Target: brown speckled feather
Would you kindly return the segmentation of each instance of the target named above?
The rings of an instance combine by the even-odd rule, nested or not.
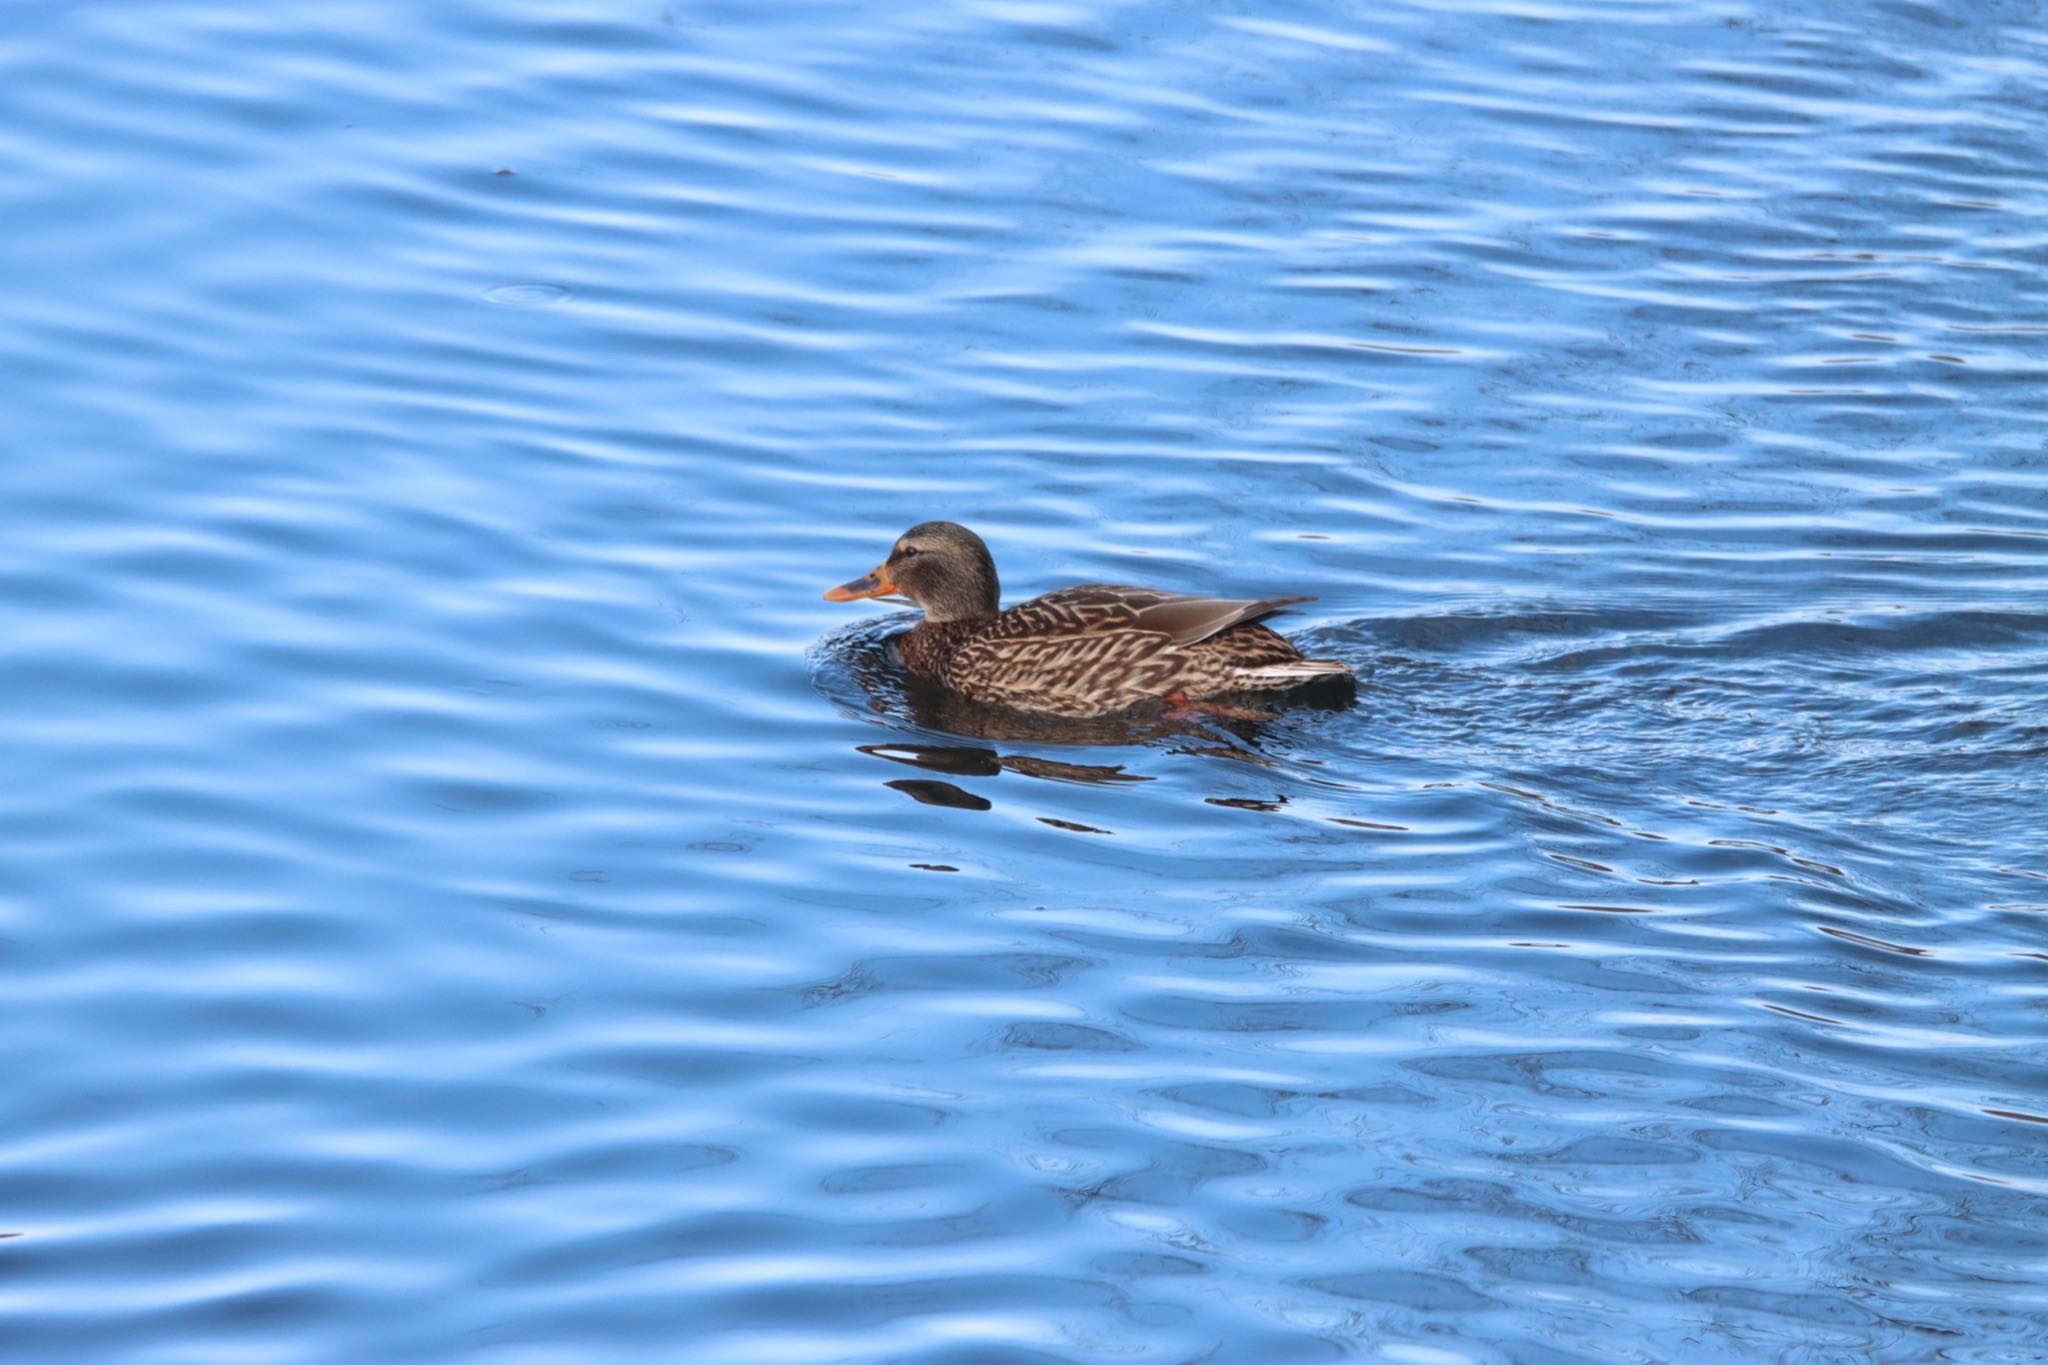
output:
[[[1248,601],[1180,595],[1123,585],[1083,585],[1035,598],[990,618],[920,624],[900,643],[902,657],[909,668],[976,699],[1068,715],[1102,714],[1177,694],[1190,698],[1291,685],[1318,674],[1349,672],[1336,661],[1308,661],[1288,642],[1256,620],[1309,597],[1287,597]],[[1291,675],[1262,677],[1247,670],[1293,666]]]

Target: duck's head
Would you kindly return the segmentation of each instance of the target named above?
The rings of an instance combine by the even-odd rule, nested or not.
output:
[[[887,558],[867,575],[829,590],[823,595],[830,601],[845,601],[901,594],[921,608],[929,621],[940,622],[994,616],[999,606],[999,580],[988,548],[976,533],[955,523],[936,521],[916,525],[899,537]]]

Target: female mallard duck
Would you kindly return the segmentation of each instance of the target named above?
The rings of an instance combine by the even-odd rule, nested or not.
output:
[[[922,621],[899,642],[901,659],[911,671],[973,699],[1070,716],[1100,715],[1155,701],[1181,702],[1215,695],[1287,688],[1317,678],[1350,675],[1348,666],[1337,660],[1311,660],[1258,620],[1311,597],[1297,596],[1247,601],[1172,594],[1146,588],[1097,584],[1066,588],[1000,611],[998,578],[990,553],[979,535],[955,523],[921,523],[903,534],[877,569],[824,594],[832,602],[902,594],[925,612]]]

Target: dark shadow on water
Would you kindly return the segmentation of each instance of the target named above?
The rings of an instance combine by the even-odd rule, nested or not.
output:
[[[956,809],[973,810],[987,810],[992,808],[992,802],[945,781],[902,779],[888,782],[886,786],[904,793],[920,803]]]
[[[1006,771],[1053,780],[1089,784],[1144,782],[1152,778],[1125,772],[1122,765],[1081,764],[1025,755],[1003,755],[994,750],[971,746],[923,746],[903,744],[857,745],[858,752],[928,770],[963,776],[994,776]]]

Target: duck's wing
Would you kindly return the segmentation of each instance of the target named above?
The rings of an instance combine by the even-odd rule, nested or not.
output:
[[[1002,634],[1013,638],[1103,634],[1133,631],[1165,636],[1175,646],[1195,644],[1243,622],[1255,621],[1295,604],[1315,600],[1312,596],[1292,596],[1253,600],[1240,600],[1176,594],[1125,585],[1090,584],[1065,589],[1027,601],[1001,615]]]

